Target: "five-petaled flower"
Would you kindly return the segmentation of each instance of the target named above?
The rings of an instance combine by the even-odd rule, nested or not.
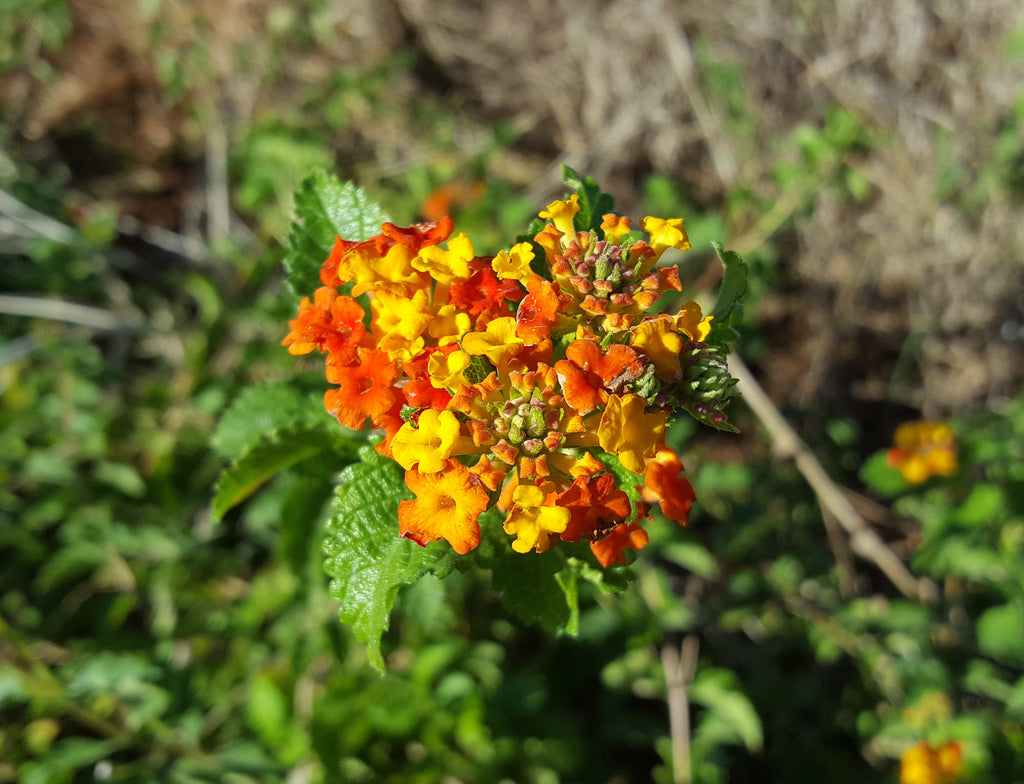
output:
[[[560,542],[586,542],[602,566],[625,562],[624,549],[641,549],[649,539],[643,526],[655,504],[670,519],[685,525],[695,496],[676,452],[665,444],[667,423],[681,411],[702,411],[715,397],[706,379],[725,380],[707,343],[712,326],[697,304],[689,301],[672,315],[651,310],[664,292],[681,290],[677,267],[660,264],[665,250],[691,247],[682,220],[647,217],[641,222],[648,239],[640,239],[628,219],[610,212],[595,222],[577,193],[546,206],[539,231],[493,256],[480,256],[450,218],[403,228],[386,222],[378,235],[358,242],[338,237],[320,272],[323,286],[302,302],[284,343],[292,354],[326,353],[326,409],[348,428],[379,428],[385,437],[375,448],[405,469],[405,483],[415,497],[398,505],[399,533],[423,546],[443,538],[460,555],[479,546],[482,514],[492,507],[505,515],[501,525],[516,553],[543,552]]]

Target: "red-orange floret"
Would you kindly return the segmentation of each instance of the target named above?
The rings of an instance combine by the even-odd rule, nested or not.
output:
[[[557,497],[556,504],[570,510],[571,517],[568,526],[561,534],[561,538],[566,541],[593,540],[602,538],[622,523],[630,514],[631,508],[628,496],[618,488],[613,475],[605,473],[595,477],[587,476],[578,476],[571,486]]]
[[[556,284],[544,280],[534,273],[527,281],[528,294],[520,303],[517,314],[517,335],[528,344],[536,344],[551,337],[552,328],[559,319],[560,311],[573,302],[572,298],[562,293]]]
[[[625,559],[622,551],[627,548],[641,549],[648,544],[648,533],[637,523],[621,524],[610,534],[603,539],[591,543],[591,549],[598,561],[605,567],[615,564],[625,564]]]
[[[598,342],[591,340],[576,340],[569,345],[566,353],[567,359],[556,362],[555,366],[568,404],[580,414],[586,414],[608,401],[608,393],[605,388],[610,387],[617,378],[627,380],[638,377],[644,368],[636,351],[628,346],[617,344],[610,347],[607,353],[602,353]]]
[[[681,475],[684,469],[675,451],[665,446],[648,462],[642,496],[646,502],[659,502],[663,513],[670,519],[682,525],[686,525],[691,507],[695,500],[695,493],[690,481]]]
[[[308,354],[315,349],[322,351],[343,355],[335,358],[345,363],[355,358],[355,348],[367,333],[363,321],[364,311],[358,302],[347,296],[341,296],[334,288],[321,287],[316,290],[313,301],[303,297],[296,319],[290,321],[291,332],[282,341],[292,355]]]
[[[328,382],[339,384],[339,388],[328,390],[325,394],[325,405],[329,413],[336,417],[341,424],[354,429],[363,429],[366,418],[372,419],[376,427],[381,418],[399,402],[398,391],[392,386],[398,371],[396,366],[382,350],[359,347],[358,352],[358,362],[346,365],[332,362],[333,355],[328,357],[326,372]]]
[[[469,314],[473,320],[475,330],[482,331],[486,328],[486,324],[493,319],[511,315],[508,301],[518,302],[527,294],[515,279],[499,280],[490,266],[484,266],[479,269],[467,281],[451,283],[449,294],[449,303]]]
[[[407,228],[401,227],[391,223],[383,223],[382,228],[382,235],[395,244],[402,244],[410,247],[418,252],[421,248],[439,244],[447,239],[454,229],[454,221],[450,216],[446,215],[439,220],[415,224]]]

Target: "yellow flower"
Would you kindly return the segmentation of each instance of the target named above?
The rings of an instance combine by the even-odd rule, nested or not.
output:
[[[686,345],[683,337],[674,330],[673,320],[668,317],[661,317],[642,322],[634,331],[633,347],[642,351],[655,366],[659,378],[665,382],[678,381],[682,373],[679,357]]]
[[[576,235],[573,223],[573,218],[579,212],[578,194],[572,194],[567,201],[559,200],[554,201],[548,205],[546,210],[540,212],[538,217],[550,221],[566,237],[572,238]]]
[[[439,412],[433,409],[426,409],[420,414],[417,428],[410,422],[404,423],[394,436],[391,446],[394,459],[407,470],[418,464],[418,471],[425,474],[440,472],[445,465],[446,459],[452,455],[459,440],[461,426],[454,413],[448,410]]]
[[[548,550],[551,536],[559,534],[565,530],[570,520],[571,514],[565,507],[543,505],[547,497],[540,488],[532,485],[519,485],[513,493],[513,506],[504,524],[504,531],[511,535],[515,534],[517,538],[511,545],[516,552],[524,553],[534,550],[541,552]]]
[[[617,215],[614,212],[603,215],[601,227],[605,234],[605,238],[613,244],[617,244],[619,239],[631,230],[631,221],[628,217]]]
[[[905,751],[901,758],[899,784],[951,784],[956,778],[962,766],[962,751],[959,743],[954,741],[945,744],[937,749],[924,740]]]
[[[648,216],[643,219],[642,224],[643,228],[650,236],[650,244],[656,256],[660,257],[666,248],[674,248],[684,251],[690,250],[691,246],[687,233],[684,227],[682,218],[664,219]]]
[[[646,403],[639,395],[629,394],[624,397],[610,395],[599,424],[598,433],[600,446],[607,452],[617,455],[623,466],[635,473],[644,473],[646,466],[646,458],[653,457],[664,442],[667,412],[661,411],[649,414],[645,412]]]
[[[462,373],[471,365],[471,358],[469,354],[459,349],[446,355],[441,352],[434,352],[430,357],[428,363],[428,372],[430,376],[430,381],[432,386],[439,389],[451,389],[467,383]]]
[[[887,452],[887,461],[890,466],[899,470],[907,482],[917,484],[924,482],[933,475],[950,476],[955,474],[958,463],[954,433],[947,423],[941,422],[920,421],[904,423],[897,428],[894,438],[894,446]]]
[[[383,258],[370,247],[358,247],[346,254],[343,264],[339,266],[338,273],[343,280],[350,279],[354,281],[352,296],[358,296],[367,291],[378,291],[383,290],[404,295],[415,288],[420,288],[429,285],[429,281],[416,271],[411,263],[414,253],[408,246],[397,244],[389,249]]]
[[[429,296],[427,291],[419,288],[411,298],[394,294],[385,290],[377,291],[371,303],[373,314],[373,330],[375,335],[397,334],[409,342],[419,337],[430,322],[432,317],[429,308]]]
[[[472,327],[472,320],[469,314],[453,305],[447,304],[440,307],[437,313],[429,323],[427,330],[429,335],[438,340],[438,345],[443,347],[459,341],[462,337]]]
[[[472,276],[470,262],[476,255],[471,242],[465,233],[461,233],[447,241],[447,250],[435,245],[423,247],[411,263],[414,268],[427,273],[438,282],[446,284],[467,279]]]
[[[512,246],[509,252],[502,250],[492,259],[492,268],[499,279],[514,279],[525,283],[531,272],[530,264],[535,255],[531,243],[523,242]]]
[[[702,312],[699,304],[693,301],[688,301],[674,318],[674,330],[686,335],[693,341],[703,342],[710,332],[713,316],[702,317]]]
[[[517,326],[516,317],[509,316],[494,319],[488,323],[485,332],[469,332],[462,338],[462,349],[473,356],[485,356],[499,369],[503,367],[512,356],[519,352],[525,342],[516,335]]]

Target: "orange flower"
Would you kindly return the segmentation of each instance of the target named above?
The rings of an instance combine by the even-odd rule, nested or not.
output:
[[[695,500],[695,493],[691,483],[681,474],[684,469],[675,451],[668,447],[664,447],[648,462],[642,494],[643,499],[650,503],[659,502],[663,513],[670,519],[685,526],[692,505]]]
[[[489,495],[477,477],[454,458],[449,458],[439,472],[421,473],[415,468],[406,471],[405,478],[406,485],[417,496],[415,500],[406,500],[399,503],[398,513],[400,534],[422,545],[445,538],[457,553],[464,554],[475,548],[480,542],[479,515],[488,507]]]
[[[648,542],[649,538],[645,530],[637,522],[618,525],[609,535],[602,539],[591,543],[591,550],[602,566],[607,567],[614,564],[625,564],[625,559],[622,551],[627,548],[642,549]]]
[[[545,281],[536,274],[532,274],[527,283],[528,295],[521,301],[517,313],[517,331],[520,338],[528,344],[533,345],[551,337],[552,328],[559,319],[560,310],[572,302],[572,298],[561,293],[557,285],[549,281]]]
[[[955,741],[948,742],[937,749],[926,741],[922,741],[905,751],[901,758],[900,784],[949,784],[955,780],[962,766],[962,752],[960,744]]]
[[[556,362],[555,366],[566,400],[579,414],[584,415],[606,402],[609,396],[604,387],[611,386],[616,378],[630,379],[638,377],[642,371],[642,365],[636,352],[628,346],[617,344],[611,346],[606,354],[601,351],[599,342],[591,340],[577,340],[570,343],[566,351],[567,359]]]
[[[341,424],[354,429],[363,429],[365,421],[369,417],[379,427],[378,420],[398,401],[398,393],[392,385],[397,373],[396,365],[388,359],[387,354],[376,349],[358,348],[358,363],[349,365],[335,364],[329,356],[326,370],[328,382],[340,384],[339,389],[332,389],[325,392],[325,405],[329,413],[336,417]]]
[[[303,298],[296,318],[288,323],[292,330],[282,343],[292,355],[306,354],[316,349],[322,352],[332,352],[344,355],[339,361],[348,362],[355,358],[355,347],[367,333],[363,322],[364,310],[352,297],[340,296],[334,288],[321,287],[316,290],[312,303],[308,298]]]
[[[595,477],[583,476],[577,477],[571,486],[556,498],[557,504],[568,509],[571,515],[568,527],[561,533],[561,538],[566,541],[593,540],[602,538],[624,521],[631,511],[629,500],[625,492],[619,490],[614,477],[606,473]]]

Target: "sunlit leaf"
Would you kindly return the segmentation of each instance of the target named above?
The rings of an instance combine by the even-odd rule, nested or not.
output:
[[[360,451],[361,461],[344,469],[324,541],[325,569],[331,578],[330,592],[338,602],[341,620],[351,626],[357,639],[366,643],[370,662],[382,671],[381,637],[389,625],[391,610],[399,589],[427,573],[443,576],[452,569],[453,551],[446,541],[439,541],[423,547],[398,535],[397,509],[400,501],[412,497],[396,464],[380,456],[369,446]]]
[[[379,233],[382,223],[390,220],[362,189],[351,183],[343,183],[335,176],[320,169],[311,174],[301,183],[294,196],[296,216],[286,242],[288,252],[283,263],[289,275],[288,286],[295,296],[310,296],[320,284],[319,271],[334,245],[336,237],[360,241]]]

